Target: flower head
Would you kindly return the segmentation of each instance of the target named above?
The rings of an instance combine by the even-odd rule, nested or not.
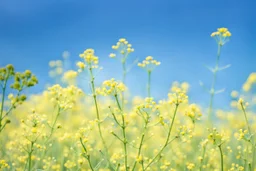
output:
[[[124,38],[120,38],[118,42],[117,41],[116,45],[114,45],[113,44],[112,49],[118,51],[116,52],[122,56],[121,61],[124,62],[127,58],[130,53],[134,52],[134,48],[133,50],[131,43],[130,45],[129,42]],[[114,53],[112,53],[108,56],[111,58],[115,58],[117,55]]]
[[[142,68],[143,68],[149,72],[151,72],[154,68],[155,70],[155,67],[160,65],[161,63],[159,61],[155,60],[154,59],[152,56],[148,56],[140,63],[138,63],[138,66]]]
[[[93,49],[86,49],[83,53],[79,55],[82,59],[84,59],[85,62],[89,67],[94,68],[98,68],[98,65],[99,61],[97,56],[95,56],[95,53]],[[79,62],[78,67],[81,68],[82,64],[80,63]]]
[[[98,94],[105,95],[105,96],[108,95],[116,95],[121,92],[124,92],[126,90],[126,86],[121,82],[115,81],[115,80],[113,77],[112,79],[104,81],[102,87],[103,88],[98,88],[97,91]]]
[[[181,87],[175,85],[171,88],[171,92],[168,95],[169,98],[168,101],[171,105],[172,104],[178,105],[182,103],[186,103],[188,101],[188,97],[186,93],[186,90],[185,90]]]
[[[218,28],[217,31],[212,33],[211,36],[212,37],[214,37],[217,43],[222,46],[223,45],[227,42],[228,42],[229,38],[230,36],[231,38],[231,34],[227,28]]]
[[[186,110],[185,115],[189,117],[192,121],[194,123],[196,123],[194,122],[201,119],[199,118],[203,115],[202,114],[199,108],[196,104],[191,104],[190,106],[189,104],[189,108],[190,109]]]

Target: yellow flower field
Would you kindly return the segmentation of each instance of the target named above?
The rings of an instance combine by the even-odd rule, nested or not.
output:
[[[87,49],[77,57],[77,70],[69,70],[64,73],[62,60],[49,61],[50,74],[58,83],[47,87],[43,92],[36,94],[24,94],[24,90],[28,90],[41,82],[31,71],[18,72],[12,64],[0,68],[0,98],[1,102],[0,109],[0,170],[25,171],[37,171],[41,170],[50,171],[136,171],[250,171],[256,171],[256,141],[255,137],[256,123],[256,117],[252,109],[256,103],[256,99],[251,92],[252,87],[256,80],[256,73],[252,73],[244,84],[242,92],[232,91],[231,96],[231,109],[227,111],[214,108],[217,81],[216,77],[222,69],[219,65],[222,47],[226,45],[232,36],[227,28],[220,28],[210,35],[217,43],[216,66],[210,69],[212,73],[212,85],[209,90],[209,108],[204,108],[190,100],[187,93],[192,90],[186,82],[174,82],[166,94],[166,99],[156,100],[151,95],[151,83],[154,79],[152,73],[156,69],[161,66],[161,62],[156,57],[148,56],[140,60],[135,67],[139,67],[144,71],[148,81],[144,83],[139,83],[145,85],[146,98],[130,94],[129,89],[126,85],[126,76],[132,72],[128,72],[127,63],[130,53],[136,53],[131,43],[122,37],[113,47],[109,60],[118,59],[123,69],[121,81],[111,78],[101,83],[97,80],[97,72],[104,72],[101,67],[100,62],[101,57],[97,57],[97,49]],[[90,90],[84,90],[76,84],[80,79],[85,80],[90,86]]]

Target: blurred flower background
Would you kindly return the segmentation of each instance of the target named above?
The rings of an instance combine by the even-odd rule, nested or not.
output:
[[[206,170],[215,171],[256,171],[256,141],[255,137],[256,123],[255,111],[256,107],[255,34],[256,26],[254,22],[255,16],[253,8],[256,4],[252,1],[203,1],[134,1],[101,1],[97,0],[91,1],[18,1],[0,1],[0,96],[0,170],[31,171],[37,170],[76,171],[145,171],[154,170],[177,171],[181,170],[188,171]]]

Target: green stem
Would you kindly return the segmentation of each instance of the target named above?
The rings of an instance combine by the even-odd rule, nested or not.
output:
[[[122,81],[125,85],[127,71],[126,68],[126,59],[125,57],[122,61],[123,75]],[[125,96],[125,92],[122,92],[122,106],[124,110],[124,104]]]
[[[250,127],[247,116],[245,109],[243,104],[241,102],[241,107],[244,115],[247,127],[250,135],[251,135],[251,131]]]
[[[212,115],[213,105],[213,101],[215,93],[215,87],[217,75],[217,73],[219,69],[219,61],[221,53],[221,49],[222,45],[220,44],[218,44],[218,49],[216,63],[215,68],[213,72],[213,79],[210,92],[210,100],[209,107],[208,120],[210,124],[212,121]]]
[[[150,84],[151,86],[151,71],[148,71],[148,81],[147,85],[148,97],[151,97]]]
[[[221,162],[221,171],[224,171],[224,165],[223,154],[222,149],[220,144],[218,147],[220,152]]]
[[[147,119],[146,119],[143,131],[141,138],[141,139],[138,152],[137,155],[137,157],[139,157],[141,153],[142,147],[144,141],[145,135],[147,128],[147,126],[149,122],[149,118],[147,115]],[[137,163],[137,160],[135,160],[132,171],[134,171],[136,167]]]
[[[89,155],[87,150],[85,146],[82,141],[82,138],[80,138],[80,142],[83,148],[86,153],[86,155],[84,156],[87,160],[92,171],[94,171],[94,169],[91,162],[90,155]]]
[[[55,118],[51,127],[51,129],[50,134],[45,142],[48,142],[52,136],[54,131],[54,128],[57,122],[58,118],[60,114],[60,110],[61,110],[59,106],[58,107],[57,114]]]
[[[200,164],[200,171],[202,171],[202,167],[204,160],[206,148],[206,146],[204,146],[203,149],[202,160]]]
[[[252,170],[254,171],[255,165],[256,152],[254,139],[252,139],[254,138],[250,139],[250,142],[252,146],[252,163],[251,170]],[[251,137],[252,135],[252,134],[249,122],[248,121],[247,114],[245,109],[243,103],[240,103],[245,119],[248,131]]]
[[[145,168],[146,171],[147,169],[161,154],[170,142],[173,142],[168,140],[170,140],[170,137],[171,133],[174,123],[174,122],[176,115],[179,104],[176,104],[173,117],[172,120],[171,125],[168,132],[167,138],[164,145],[161,149],[157,154]],[[173,140],[177,138],[175,136],[175,138]]]
[[[31,142],[31,145],[30,150],[28,154],[28,171],[31,171],[32,163],[32,156],[33,150],[34,142]]]
[[[101,121],[99,111],[97,99],[96,93],[94,80],[95,80],[94,76],[93,75],[92,68],[90,65],[89,70],[89,71],[91,79],[91,83],[92,91],[95,107],[96,112],[96,116],[98,121],[97,123],[98,129],[100,136],[102,142],[105,150],[106,151],[106,155],[109,159],[108,149],[105,141],[102,134],[101,125]],[[112,168],[110,161],[109,164],[112,170],[114,170],[113,167]]]
[[[127,156],[128,158],[127,149],[127,143],[126,130],[126,126],[124,116],[124,114],[118,99],[117,94],[114,95],[115,98],[119,109],[122,113],[122,125],[121,129],[122,127],[122,132],[124,140],[121,142],[123,142],[123,146],[125,155],[125,170],[128,171],[128,160]]]

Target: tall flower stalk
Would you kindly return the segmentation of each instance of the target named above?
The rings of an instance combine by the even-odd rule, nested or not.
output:
[[[106,154],[107,157],[109,157],[107,145],[102,133],[101,123],[102,123],[100,115],[98,102],[96,93],[95,82],[95,77],[93,71],[93,70],[98,68],[98,65],[99,61],[97,56],[95,56],[94,51],[93,49],[88,49],[83,52],[85,53],[80,54],[80,57],[84,59],[84,62],[78,62],[77,65],[79,68],[79,72],[83,71],[86,67],[87,66],[89,74],[90,80],[90,86],[94,102],[95,110],[96,111],[97,125],[100,137],[104,147]],[[110,162],[108,162],[110,167],[113,169]]]
[[[222,46],[227,42],[228,42],[229,38],[231,35],[227,28],[218,28],[218,30],[217,31],[212,33],[211,36],[212,37],[216,40],[218,47],[216,61],[215,67],[212,69],[211,67],[210,70],[211,70],[213,74],[213,78],[211,86],[209,93],[210,93],[210,99],[208,111],[208,119],[209,123],[211,123],[213,118],[212,119],[213,111],[213,107],[214,97],[217,92],[222,92],[220,91],[216,91],[215,89],[216,87],[217,73],[221,70],[225,69],[230,66],[228,65],[226,66],[221,68],[219,67],[219,63],[220,59]]]

